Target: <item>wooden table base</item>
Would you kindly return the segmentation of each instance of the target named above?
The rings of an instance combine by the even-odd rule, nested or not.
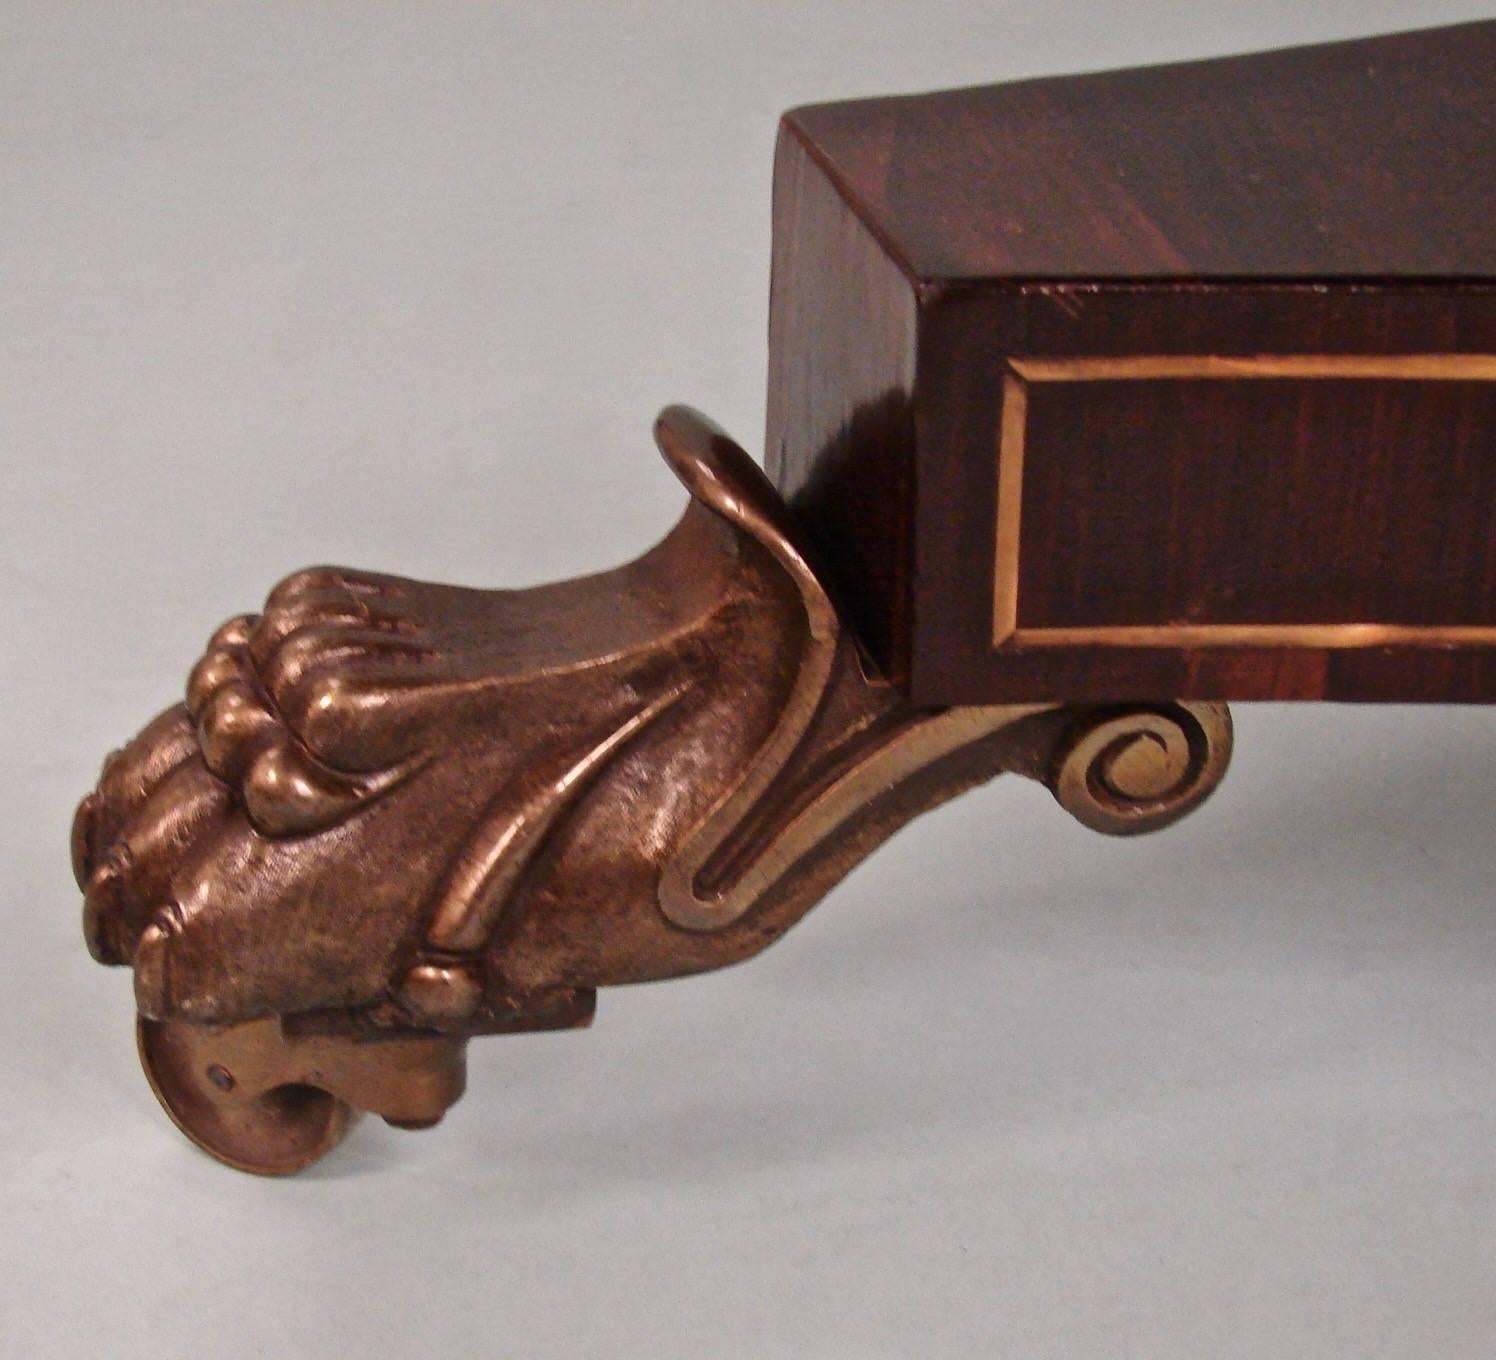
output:
[[[784,120],[776,167],[767,475],[726,435],[686,407],[662,413],[656,440],[692,499],[674,531],[620,570],[525,591],[477,591],[325,566],[297,573],[213,635],[177,704],[111,758],[75,817],[73,854],[89,948],[99,961],[133,967],[142,1060],[166,1111],[193,1140],[231,1166],[272,1175],[300,1169],[338,1143],[355,1108],[426,1128],[461,1094],[471,1036],[587,1025],[599,988],[703,972],[751,957],[779,938],[875,847],[916,815],[1003,771],[1042,781],[1085,826],[1121,835],[1163,827],[1198,806],[1224,775],[1232,744],[1225,701],[1294,698],[1496,703],[1496,208],[1491,98],[1496,22],[1249,58],[796,110]]]

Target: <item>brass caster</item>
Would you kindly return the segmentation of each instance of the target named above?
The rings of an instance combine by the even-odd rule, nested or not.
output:
[[[419,1035],[359,1040],[343,1036],[286,1037],[276,1016],[223,1027],[156,1021],[137,1018],[137,1045],[147,1080],[172,1122],[196,1145],[223,1164],[264,1177],[291,1175],[314,1164],[344,1140],[363,1108],[379,1114],[391,1125],[403,1128],[431,1128],[461,1094],[465,1083],[465,1041],[442,1036]]]
[[[235,617],[215,632],[176,704],[111,759],[76,815],[71,842],[88,946],[98,960],[133,967],[142,1063],[162,1104],[183,1133],[222,1163],[258,1174],[285,1175],[309,1166],[342,1141],[358,1109],[405,1129],[431,1127],[464,1090],[466,1041],[474,1035],[579,1028],[590,1023],[597,989],[704,972],[748,959],[781,937],[863,858],[915,816],[1005,771],[1043,782],[1084,826],[1126,836],[1163,827],[1196,808],[1224,775],[1232,741],[1224,704],[1188,701],[1094,705],[1063,701],[927,708],[877,678],[815,571],[813,548],[748,455],[700,415],[670,407],[656,425],[658,444],[693,498],[675,531],[630,567],[553,587],[487,593],[335,568],[300,571],[272,589],[261,614]]]

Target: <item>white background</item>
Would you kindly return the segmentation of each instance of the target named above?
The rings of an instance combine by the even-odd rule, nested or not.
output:
[[[650,449],[648,422],[666,400],[695,402],[756,448],[762,432],[771,145],[778,111],[801,102],[1223,53],[1489,15],[1489,4],[1410,0],[842,4],[0,3],[0,647],[6,739],[0,834],[9,938],[0,954],[0,1354],[17,1356],[978,1357],[1488,1357],[1496,1352],[1496,914],[1492,909],[1494,716],[1480,709],[1249,708],[1239,713],[1237,767],[1208,808],[1170,834],[1122,844],[1084,833],[1037,788],[1003,780],[904,832],[771,953],[741,970],[603,997],[592,1032],[475,1043],[470,1093],[436,1132],[403,1136],[371,1120],[313,1174],[273,1183],[230,1173],[188,1148],[158,1111],[134,1062],[129,977],[87,960],[66,859],[67,820],[103,754],[171,698],[209,630],[294,566],[325,559],[471,584],[527,584],[631,558],[674,521],[683,495]]]

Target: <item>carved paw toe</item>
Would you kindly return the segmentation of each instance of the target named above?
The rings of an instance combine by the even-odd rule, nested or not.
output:
[[[146,1014],[163,1015],[179,1003],[170,977],[212,971],[211,954],[234,955],[233,934],[258,906],[295,893],[271,854],[275,843],[315,836],[369,807],[421,765],[419,725],[405,721],[400,697],[431,680],[437,657],[422,628],[401,611],[399,584],[331,568],[315,568],[287,578],[272,590],[262,613],[237,615],[214,632],[189,677],[185,702],[165,711],[105,763],[98,784],[80,803],[72,828],[72,866],[84,894],[83,927],[89,950],[101,962],[134,964],[139,1002]],[[221,997],[233,989],[221,980],[208,990]]]
[[[130,798],[111,797],[110,769],[99,789],[84,800],[77,817],[85,828],[75,832],[75,844],[83,843],[81,885],[84,889],[84,933],[92,955],[103,963],[127,963],[152,913],[168,891],[171,876],[183,853],[216,822],[221,822],[230,809],[230,790],[197,759],[195,746],[156,778],[168,754],[174,756],[182,747],[178,739],[164,745],[150,727],[122,755],[118,763],[139,759],[138,746],[154,741],[148,750],[155,758],[141,761],[128,783]]]
[[[158,715],[128,744],[105,759],[98,784],[81,802],[74,817],[72,836],[73,868],[80,887],[85,888],[127,819],[140,807],[163,780],[198,753],[193,723],[184,707],[178,704]]]

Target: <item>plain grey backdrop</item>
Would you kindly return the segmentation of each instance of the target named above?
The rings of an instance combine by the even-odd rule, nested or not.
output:
[[[1124,844],[1083,832],[1034,787],[1004,780],[919,823],[878,853],[777,949],[736,971],[604,996],[591,1032],[475,1043],[469,1094],[438,1131],[410,1137],[367,1120],[338,1154],[303,1179],[271,1183],[228,1172],[192,1150],[162,1117],[135,1064],[129,977],[87,960],[64,848],[69,815],[104,754],[174,696],[206,634],[292,567],[324,559],[470,584],[528,584],[631,558],[673,523],[683,497],[648,440],[658,405],[697,403],[755,448],[762,435],[771,149],[778,111],[801,102],[1200,56],[1490,15],[1490,5],[1439,0],[785,4],[0,3],[0,624],[6,749],[0,823],[8,937],[0,959],[0,1348],[5,1356],[984,1357],[1488,1357],[1496,1352],[1496,912],[1492,904],[1496,715],[1481,709],[1244,708],[1235,767],[1212,804],[1173,832]]]

